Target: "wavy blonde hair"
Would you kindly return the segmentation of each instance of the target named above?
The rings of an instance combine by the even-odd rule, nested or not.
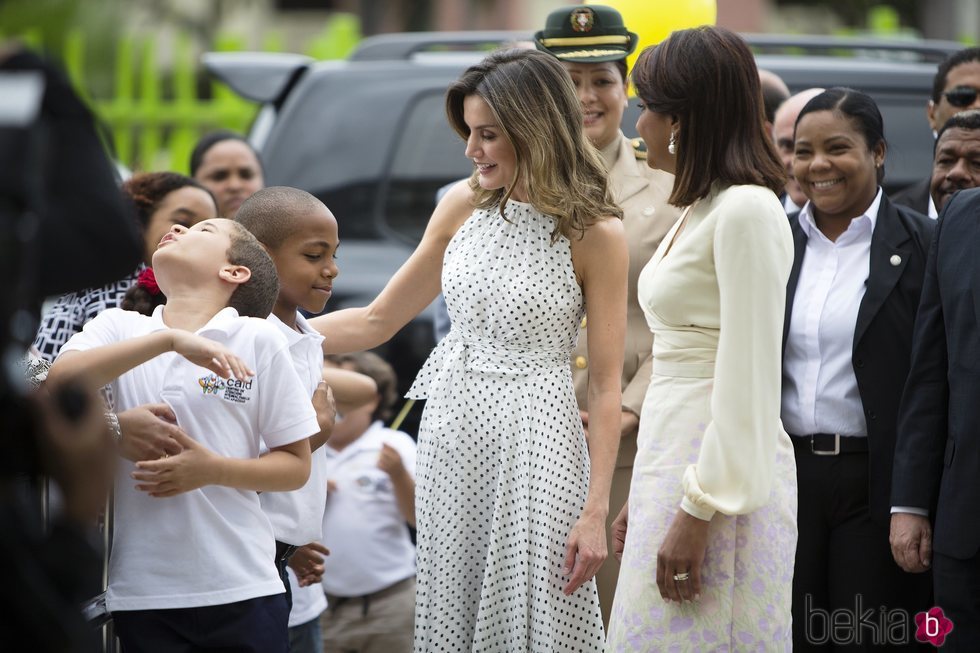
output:
[[[587,228],[604,216],[623,217],[622,209],[613,201],[609,190],[605,166],[598,152],[584,136],[582,114],[579,101],[570,77],[562,65],[550,55],[538,51],[525,49],[508,49],[492,53],[478,64],[469,68],[447,91],[446,109],[449,122],[463,139],[468,139],[470,131],[463,118],[463,103],[466,96],[477,95],[487,103],[500,130],[515,149],[517,164],[515,177],[506,188],[487,190],[480,187],[476,171],[468,181],[475,194],[476,205],[484,210],[498,206],[501,213],[515,186],[521,186],[536,210],[555,219],[552,243],[562,236],[571,239],[575,232],[580,239]]]

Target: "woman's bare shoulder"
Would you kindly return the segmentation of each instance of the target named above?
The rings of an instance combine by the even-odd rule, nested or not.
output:
[[[426,232],[447,240],[451,238],[473,211],[475,207],[473,190],[469,186],[469,179],[457,182],[445,193],[439,202],[430,220]]]
[[[611,245],[625,240],[625,232],[622,219],[614,216],[602,216],[586,228],[581,241],[588,246],[600,245],[602,244]]]
[[[628,257],[625,232],[622,220],[612,216],[603,216],[595,222],[587,227],[581,238],[573,237],[571,241],[571,251],[574,264],[577,270],[594,265],[603,265],[619,258]]]

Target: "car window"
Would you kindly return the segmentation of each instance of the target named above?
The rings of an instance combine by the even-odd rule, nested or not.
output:
[[[925,101],[922,97],[913,97],[906,95],[886,95],[876,98],[883,117],[887,146],[884,185],[887,192],[894,192],[919,181],[931,174],[933,146],[934,141],[926,118]]]
[[[435,204],[436,193],[443,186],[470,174],[473,167],[464,154],[465,143],[448,124],[445,113],[445,93],[433,91],[418,96],[406,109],[402,119],[403,128],[399,132],[391,154],[386,186],[381,191],[381,203],[379,208],[382,222],[400,237],[415,242],[420,239]]]

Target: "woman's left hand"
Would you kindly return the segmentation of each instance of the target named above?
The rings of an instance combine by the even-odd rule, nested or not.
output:
[[[674,519],[657,556],[657,584],[664,601],[692,601],[701,599],[701,569],[705,555],[710,522],[692,516],[680,508]]]
[[[607,557],[607,548],[604,516],[587,511],[583,513],[571,531],[566,548],[566,554],[562,572],[569,580],[563,590],[565,595],[570,595],[595,575]]]

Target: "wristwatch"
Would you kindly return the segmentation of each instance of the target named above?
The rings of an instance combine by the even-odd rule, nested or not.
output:
[[[105,411],[105,418],[111,432],[114,443],[119,444],[122,438],[122,434],[120,424],[117,415],[111,411]]]

